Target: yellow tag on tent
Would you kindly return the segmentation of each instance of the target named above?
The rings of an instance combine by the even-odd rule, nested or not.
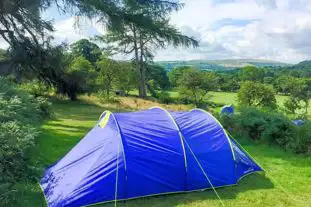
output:
[[[98,125],[102,128],[104,128],[107,124],[111,114],[111,112],[107,111],[109,112],[106,112],[105,116],[104,116]]]

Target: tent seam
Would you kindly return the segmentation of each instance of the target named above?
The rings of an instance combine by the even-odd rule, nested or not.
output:
[[[233,148],[232,143],[229,136],[227,132],[219,121],[211,114],[205,110],[203,109],[195,108],[189,111],[196,111],[194,110],[200,111],[208,115],[214,119],[215,122],[216,120],[216,123],[220,126],[224,133],[227,139],[232,153],[233,159],[235,162],[236,160],[236,159]]]
[[[111,112],[111,115],[115,121],[117,127],[121,142],[124,156],[124,161],[125,171],[127,171],[127,165],[125,151],[124,145],[122,137],[123,137],[122,134],[119,124],[114,114]]]
[[[186,174],[188,173],[188,167],[186,153],[183,139],[183,135],[178,125],[172,115],[165,109],[161,107],[157,106],[154,107],[152,107],[148,109],[153,109],[157,108],[165,112],[170,119],[173,123],[177,129],[180,139],[183,151],[184,159]]]

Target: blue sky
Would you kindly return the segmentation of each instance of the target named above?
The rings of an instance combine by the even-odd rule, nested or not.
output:
[[[155,60],[180,60],[203,59],[220,59],[243,58],[270,59],[284,62],[295,63],[307,59],[311,59],[311,38],[309,38],[311,31],[311,0],[181,0],[185,3],[185,7],[180,11],[172,14],[170,22],[180,29],[183,33],[196,38],[200,41],[200,47],[195,49],[191,48],[171,48],[156,51]],[[105,34],[105,27],[81,18],[78,28],[75,23],[77,18],[68,15],[60,15],[55,6],[43,14],[44,19],[54,19],[54,23],[55,31],[54,35],[56,43],[65,42],[71,43],[81,38],[88,38],[97,34]],[[7,47],[4,41],[0,39],[0,47],[4,48]],[[116,58],[126,58],[121,55]]]

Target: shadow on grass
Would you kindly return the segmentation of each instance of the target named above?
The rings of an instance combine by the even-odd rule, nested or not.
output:
[[[156,196],[152,196],[125,201],[119,201],[117,204],[118,207],[166,207],[181,206],[185,205],[190,207],[193,202],[193,207],[198,205],[194,203],[200,203],[204,201],[216,203],[218,199],[215,194],[213,190],[210,190],[194,192],[184,193],[179,193],[166,195]],[[237,185],[233,186],[225,187],[216,189],[218,193],[223,201],[230,200],[234,200],[240,192],[241,193],[247,191],[259,189],[269,189],[274,187],[270,180],[266,178],[263,174],[259,173],[259,174],[256,173],[243,178]],[[29,207],[31,206],[42,207],[46,206],[43,194],[38,184],[36,183],[27,183],[18,185],[19,195],[22,199],[22,203],[19,203],[15,206],[20,207]],[[114,202],[109,203],[94,205],[100,207],[110,207],[114,206]]]
[[[102,113],[103,112],[107,110],[113,112],[126,112],[134,110],[135,109],[129,108],[127,105],[125,109],[125,107],[121,105],[116,104],[112,104],[108,107],[103,107],[87,101],[83,100],[72,101],[57,99],[53,99],[54,110],[54,114],[56,117],[61,116],[68,119],[71,119],[79,121],[84,120],[94,120],[96,121]]]
[[[274,168],[278,166],[280,166],[284,168],[286,166],[291,166],[304,168],[308,168],[311,164],[311,160],[309,156],[295,154],[294,152],[288,151],[285,150],[278,146],[264,143],[256,143],[252,141],[251,141],[244,138],[236,140],[245,148],[255,157],[258,162],[260,160],[264,163],[258,163],[265,166],[266,165],[265,160],[269,160],[269,165],[274,165]]]
[[[117,203],[117,207],[141,207],[145,206],[152,207],[161,207],[184,206],[182,205],[189,206],[199,206],[198,203],[202,204],[203,201],[210,201],[217,202],[218,199],[214,192],[211,188],[210,190],[193,192],[185,193],[179,193],[167,195],[153,196],[125,201],[121,201]],[[216,190],[219,195],[223,201],[230,200],[234,200],[239,193],[251,190],[262,189],[270,189],[274,187],[273,183],[268,179],[261,173],[255,173],[244,178],[236,185],[227,187],[217,188]],[[110,203],[102,204],[95,206],[102,207],[110,207],[114,206],[114,202]],[[206,206],[206,204],[200,206]]]

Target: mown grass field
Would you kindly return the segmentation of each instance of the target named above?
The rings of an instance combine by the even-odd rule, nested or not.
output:
[[[207,99],[216,103],[225,105],[230,104],[232,104],[236,106],[238,105],[237,102],[237,93],[231,92],[209,92],[207,98]],[[277,103],[279,107],[283,107],[285,101],[286,101],[288,97],[283,95],[277,95],[276,97]],[[171,91],[170,94],[173,97],[178,97],[178,92],[175,91]],[[311,119],[311,104],[308,109],[309,113],[308,115]]]
[[[248,176],[241,180],[237,186],[221,188],[217,190],[226,207],[282,207],[297,206],[306,207],[311,206],[311,158],[302,157],[282,150],[264,145],[255,145],[246,141],[240,140],[240,142],[267,171],[269,175],[255,174]],[[42,170],[64,156],[90,129],[96,122],[101,113],[105,110],[110,110],[115,112],[137,110],[159,104],[134,98],[123,98],[121,103],[113,104],[99,104],[97,99],[84,97],[81,101],[73,102],[66,100],[53,100],[53,108],[54,114],[53,119],[45,122],[42,126],[42,132],[39,141],[39,147],[31,152],[33,164]],[[166,195],[133,200],[125,202],[121,202],[116,206],[129,207],[192,207],[221,206],[217,198],[212,190],[182,194]],[[40,207],[46,206],[43,195],[37,183],[22,183],[17,187],[19,188],[18,207]],[[164,107],[177,110],[185,110],[189,107],[181,105],[165,105]],[[222,94],[222,97],[218,97],[219,100],[226,99],[227,103],[230,103],[229,99],[233,100],[234,96]],[[97,206],[101,207],[111,207],[115,204],[106,204]],[[280,185],[284,187],[288,194],[284,193],[281,189]],[[277,181],[271,179],[271,174]]]

